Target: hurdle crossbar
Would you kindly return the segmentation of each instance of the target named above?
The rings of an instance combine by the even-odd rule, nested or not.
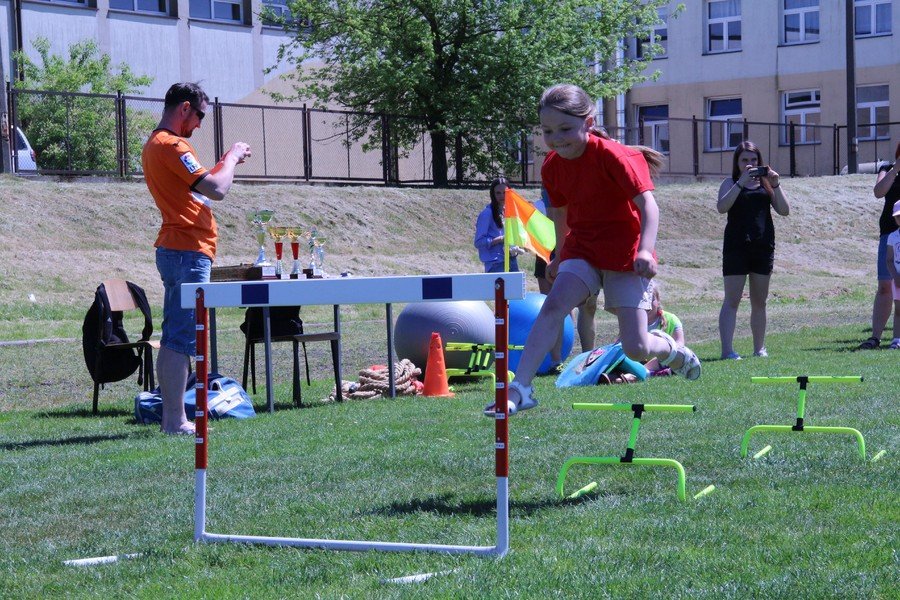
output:
[[[187,284],[182,285],[182,307],[195,309],[197,337],[196,345],[196,411],[194,540],[199,542],[216,543],[244,543],[274,546],[288,546],[353,551],[418,551],[503,557],[509,550],[509,445],[507,389],[508,355],[508,301],[525,297],[524,274],[518,273],[305,280]],[[495,368],[499,379],[495,388],[495,404],[503,409],[496,412],[494,442],[496,486],[496,540],[493,545],[485,546],[357,540],[346,540],[223,534],[206,532],[206,511],[209,438],[207,403],[209,308],[233,306],[276,306],[322,304],[355,304],[466,300],[489,300],[495,300],[495,331],[496,341]]]
[[[859,454],[864,461],[866,457],[865,441],[860,431],[851,427],[835,426],[811,426],[805,424],[807,387],[811,383],[833,383],[840,384],[859,383],[863,381],[863,376],[777,376],[773,377],[751,377],[751,383],[764,384],[774,384],[795,383],[799,384],[796,419],[795,425],[775,425],[763,424],[750,427],[745,433],[742,439],[740,452],[742,459],[748,456],[750,439],[756,433],[761,432],[784,433],[828,433],[854,436],[856,440]]]

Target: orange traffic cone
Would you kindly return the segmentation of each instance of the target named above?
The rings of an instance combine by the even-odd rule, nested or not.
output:
[[[443,349],[443,344],[439,333],[433,331],[431,339],[425,373],[424,389],[423,395],[427,397],[452,397],[454,394],[449,391]]]

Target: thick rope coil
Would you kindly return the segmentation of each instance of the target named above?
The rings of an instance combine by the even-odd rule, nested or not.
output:
[[[389,381],[387,366],[376,369],[363,369],[359,371],[359,382],[342,381],[341,392],[343,398],[350,399],[369,399],[379,397],[386,397],[389,393]],[[406,358],[394,364],[394,370],[395,390],[398,395],[414,395],[418,393],[416,385],[417,378],[421,375],[421,370]],[[335,401],[336,391],[334,387],[327,401]]]

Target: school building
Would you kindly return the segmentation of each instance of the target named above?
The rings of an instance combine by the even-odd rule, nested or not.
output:
[[[648,74],[658,70],[658,79],[637,85],[613,104],[607,101],[605,124],[627,133],[628,142],[641,142],[668,154],[672,173],[729,173],[732,150],[745,135],[762,147],[764,158],[784,173],[793,157],[798,174],[827,172],[831,161],[846,166],[846,131],[832,126],[847,124],[847,21],[845,0],[674,0],[658,12],[662,22],[652,33],[664,52],[649,63]],[[888,125],[900,119],[898,108],[891,109],[891,98],[900,99],[900,11],[891,0],[846,0],[854,4],[854,32],[857,133],[860,162],[891,158],[900,139],[900,124]],[[626,40],[624,52],[635,57],[646,51],[648,40]],[[685,8],[673,15],[680,3]]]
[[[11,51],[19,47],[36,59],[32,43],[35,38],[44,37],[51,42],[51,53],[66,56],[71,44],[88,39],[96,41],[101,52],[109,55],[113,64],[127,63],[135,74],[152,76],[154,82],[143,93],[150,97],[163,97],[169,86],[176,81],[199,81],[211,98],[218,97],[221,102],[240,102],[250,97],[255,101],[266,101],[264,96],[254,92],[283,71],[284,65],[269,74],[265,70],[276,65],[278,47],[291,38],[280,26],[263,20],[260,15],[266,6],[276,14],[288,14],[285,0],[1,0],[0,5],[0,50],[7,82],[12,69]]]

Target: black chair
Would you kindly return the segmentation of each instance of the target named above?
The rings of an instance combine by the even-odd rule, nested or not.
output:
[[[270,338],[272,343],[281,342],[291,342],[293,353],[293,400],[296,406],[302,406],[302,396],[299,372],[299,349],[302,344],[307,384],[311,384],[306,344],[314,342],[330,342],[335,382],[337,389],[337,399],[341,401],[340,325],[338,307],[334,306],[334,330],[307,334],[304,330],[302,320],[299,316],[300,306],[288,306],[286,307],[270,307]],[[252,393],[256,394],[256,374],[255,345],[264,343],[263,308],[251,307],[246,310],[245,320],[240,327],[245,336],[245,350],[243,364],[243,387],[247,389],[248,369],[251,377]]]

